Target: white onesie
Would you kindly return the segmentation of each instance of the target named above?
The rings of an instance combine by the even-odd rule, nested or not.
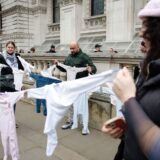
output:
[[[15,89],[18,91],[20,91],[23,85],[23,81],[24,71],[22,70],[20,70],[16,68],[11,68],[13,69],[14,79]]]
[[[47,156],[51,156],[57,144],[57,140],[56,127],[58,123],[64,116],[66,112],[73,103],[77,99],[79,95],[92,89],[104,83],[105,82],[111,82],[116,72],[114,72],[111,70],[105,72],[76,80],[63,82],[56,84],[47,85],[43,87],[35,89],[29,89],[28,92],[28,97],[30,97],[42,99],[46,99],[47,103],[47,110],[48,112],[45,124],[44,133],[47,134],[48,138],[47,144],[47,148],[46,152]]]
[[[89,117],[88,106],[88,97],[87,93],[82,93],[73,104],[73,108],[74,109],[70,108],[70,113],[71,111],[70,115],[73,111],[73,124],[71,129],[74,129],[78,127],[78,115],[82,115],[83,130],[84,130],[88,133],[89,133],[88,124]],[[65,65],[61,63],[58,63],[58,67],[59,66],[65,69],[66,69],[67,73],[67,81],[72,80],[74,80],[75,79],[78,72],[86,71],[87,67],[73,67]]]

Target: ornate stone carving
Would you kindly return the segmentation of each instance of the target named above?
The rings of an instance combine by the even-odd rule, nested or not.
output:
[[[33,34],[29,33],[30,34],[26,33],[14,33],[12,34],[2,34],[2,40],[16,39],[33,39]]]
[[[81,4],[82,2],[82,0],[61,0],[60,3],[61,6],[64,6],[77,3]]]
[[[58,23],[53,23],[55,24],[48,25],[48,26],[49,33],[58,32],[56,31],[60,32],[60,24]]]
[[[102,28],[103,26],[103,29],[106,25],[106,16],[104,15],[100,16],[96,16],[84,19],[86,27],[86,28],[90,28],[101,27]]]
[[[2,11],[3,18],[4,17],[6,17],[17,13],[22,14],[29,14],[27,13],[32,14],[33,14],[33,9],[31,8],[26,7],[19,5],[15,5],[17,6],[14,6],[8,9]]]

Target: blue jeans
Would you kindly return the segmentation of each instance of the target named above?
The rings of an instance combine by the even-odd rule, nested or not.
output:
[[[40,113],[41,103],[43,107],[43,115],[46,116],[47,114],[46,101],[45,99],[36,99],[36,112],[39,113]]]

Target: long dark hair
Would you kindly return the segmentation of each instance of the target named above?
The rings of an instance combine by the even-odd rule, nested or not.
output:
[[[143,25],[146,29],[144,32],[143,37],[145,39],[149,41],[150,43],[150,48],[146,55],[146,57],[144,61],[144,64],[142,69],[142,73],[146,76],[147,76],[148,72],[147,73],[148,64],[153,60],[159,59],[160,57],[160,17],[148,17],[144,20]]]

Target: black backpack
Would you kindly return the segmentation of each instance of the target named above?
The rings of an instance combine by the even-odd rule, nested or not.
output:
[[[2,55],[1,53],[0,55],[0,92],[12,92],[16,91],[15,88],[14,81],[14,77],[12,69],[7,63],[3,56]]]

